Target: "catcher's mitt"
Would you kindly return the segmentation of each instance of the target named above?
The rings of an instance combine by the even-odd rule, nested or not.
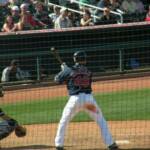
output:
[[[27,132],[25,127],[18,125],[15,129],[15,135],[18,137],[22,137],[26,136],[26,132]]]

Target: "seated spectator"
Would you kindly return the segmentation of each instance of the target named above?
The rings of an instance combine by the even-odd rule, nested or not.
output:
[[[53,8],[53,13],[49,14],[50,19],[51,18],[53,24],[53,26],[55,22],[58,17],[59,17],[60,13],[60,8],[54,5]]]
[[[99,0],[96,5],[98,7],[104,9],[102,8],[108,7],[109,9],[110,5],[110,0]],[[97,9],[94,11],[94,15],[97,16],[101,17],[103,15],[103,11]],[[99,20],[95,18],[94,19],[95,24],[98,24],[96,23],[100,21]]]
[[[72,27],[72,24],[69,18],[68,17],[68,10],[66,8],[62,8],[60,11],[60,16],[56,19],[55,24],[55,29],[59,29],[64,28]]]
[[[1,29],[5,20],[5,17],[8,15],[9,11],[8,7],[7,7],[9,3],[9,0],[0,0],[0,27]]]
[[[21,5],[24,4],[28,6],[28,12],[29,10],[31,14],[34,14],[35,12],[35,4],[38,2],[35,0],[23,0],[23,3],[22,1]]]
[[[150,7],[149,5],[149,9],[146,15],[145,21],[150,21]]]
[[[12,60],[10,64],[10,66],[6,67],[2,72],[1,82],[10,82],[14,81],[23,80],[24,78],[23,73],[22,75],[22,71],[19,66],[19,61],[17,60]]]
[[[19,22],[20,16],[20,11],[18,6],[14,6],[12,7],[10,13],[11,11],[11,15],[14,21],[14,23],[15,23]]]
[[[82,17],[80,22],[81,26],[90,26],[94,25],[91,15],[90,11],[87,9],[84,11],[83,17]]]
[[[109,24],[113,24],[117,23],[116,17],[112,14],[110,13],[110,9],[108,8],[104,8],[102,17],[101,18],[99,22],[96,23],[100,25]]]
[[[15,31],[19,31],[32,30],[35,28],[35,25],[32,25],[30,21],[29,23],[28,16],[26,14],[22,14],[18,23],[17,22],[12,30]]]
[[[42,27],[45,28],[46,26],[46,24],[45,24],[40,21],[35,19],[33,15],[30,13],[29,9],[28,4],[25,3],[20,6],[22,18],[24,16],[23,20],[24,18],[26,21],[25,20],[26,24],[26,25],[32,27],[30,26],[34,27],[31,29],[41,29]]]
[[[6,18],[6,19],[3,26],[1,30],[3,32],[9,32],[13,31],[14,25],[15,25],[13,20],[12,16],[8,15]]]
[[[76,13],[69,11],[68,13],[68,17],[71,22],[72,26],[75,27],[79,27],[80,25],[80,21],[79,17]]]
[[[44,10],[44,6],[43,3],[39,2],[37,2],[35,6],[36,13],[35,11],[34,15],[36,19],[37,19],[44,24],[46,25],[44,26],[48,26],[46,27],[51,28],[52,26],[52,22],[50,17],[49,19],[48,12],[45,8]]]

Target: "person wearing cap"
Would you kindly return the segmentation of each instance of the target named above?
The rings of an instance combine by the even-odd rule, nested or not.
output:
[[[68,9],[64,7],[62,8],[61,8],[60,12],[60,16],[56,19],[55,24],[55,29],[67,28],[72,27],[72,25],[71,21],[68,17]]]
[[[19,22],[20,16],[20,11],[19,7],[15,5],[15,6],[12,7],[10,13],[11,11],[11,16],[13,17],[14,23],[15,23]]]
[[[10,82],[15,81],[22,80],[25,78],[23,77],[21,72],[22,72],[19,66],[19,61],[14,59],[15,60],[12,60],[9,66],[5,68],[2,72],[1,82]]]

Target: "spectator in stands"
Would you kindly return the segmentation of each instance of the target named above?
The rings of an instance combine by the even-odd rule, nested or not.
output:
[[[104,7],[103,14],[100,20],[97,24],[101,25],[108,24],[113,24],[117,23],[116,17],[112,14],[110,13],[110,9],[106,7],[105,9]]]
[[[0,0],[0,29],[2,27],[5,20],[5,18],[8,14],[9,10],[7,6],[8,6],[9,2],[9,0]]]
[[[71,22],[72,26],[75,27],[79,27],[80,25],[80,20],[76,14],[76,13],[69,11],[68,13],[68,17]]]
[[[53,8],[53,13],[49,14],[50,19],[51,18],[53,25],[54,25],[57,18],[59,17],[60,13],[60,8],[54,5]]]
[[[9,32],[13,31],[14,26],[14,22],[12,16],[8,15],[6,18],[6,19],[1,30],[3,32]]]
[[[110,7],[110,0],[98,0],[96,6],[102,9],[106,7]],[[103,15],[103,11],[101,10],[96,9],[94,12],[94,15],[101,17]],[[94,18],[94,23],[96,24],[100,21],[98,19]]]
[[[35,6],[35,9],[36,11],[34,15],[36,19],[37,19],[44,24],[45,24],[45,26],[49,27],[47,28],[52,28],[52,23],[51,19],[48,15],[48,12],[45,8],[43,4],[44,3],[38,2],[37,2]]]
[[[8,6],[10,9],[14,6],[19,6],[19,1],[17,0],[9,0],[9,6]]]
[[[35,0],[23,0],[23,3],[22,1],[21,5],[24,4],[28,6],[28,12],[29,10],[31,14],[34,14],[35,12],[35,5],[37,1]]]
[[[13,17],[14,23],[15,23],[19,22],[20,16],[20,10],[18,6],[13,6],[11,9],[10,13],[11,12],[12,19]]]
[[[63,7],[60,11],[60,16],[56,19],[55,24],[55,29],[59,29],[64,28],[72,27],[72,25],[71,21],[68,17],[68,9],[64,8]]]
[[[90,11],[87,9],[85,9],[84,12],[83,17],[82,17],[80,22],[81,26],[90,26],[94,25],[91,15]]]
[[[146,16],[145,21],[150,21],[150,5],[147,13]]]
[[[8,82],[22,80],[24,79],[24,76],[22,76],[22,72],[19,66],[19,61],[17,60],[12,60],[10,64],[10,66],[6,67],[2,72],[1,82]]]
[[[28,16],[26,14],[22,14],[18,23],[17,22],[12,30],[15,31],[19,31],[32,30],[36,27],[35,26],[31,24],[28,20]]]
[[[28,4],[25,3],[20,6],[21,12],[22,17],[20,21],[23,22],[24,26],[26,26],[27,26],[27,28],[25,27],[25,29],[26,31],[28,27],[30,28],[28,29],[41,29],[43,26],[43,28],[47,27],[46,24],[45,24],[39,20],[38,20],[35,18],[34,17],[30,12],[29,9]]]

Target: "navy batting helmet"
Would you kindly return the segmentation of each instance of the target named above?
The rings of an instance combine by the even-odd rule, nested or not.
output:
[[[75,62],[86,61],[86,57],[87,57],[85,52],[83,51],[78,51],[74,53],[73,57]]]

